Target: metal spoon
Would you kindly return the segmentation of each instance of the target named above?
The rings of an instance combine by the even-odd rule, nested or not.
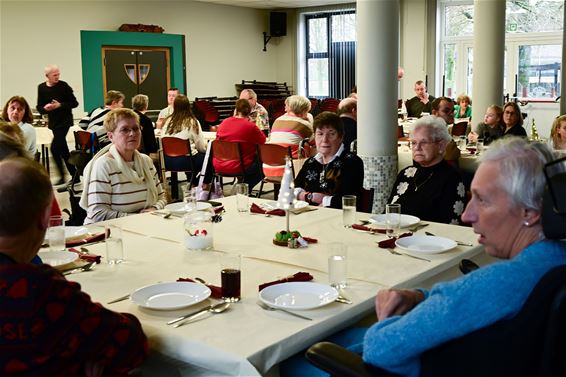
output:
[[[63,275],[68,275],[81,272],[89,271],[92,269],[95,262],[90,262],[80,267],[76,268],[63,272]]]
[[[272,307],[258,300],[257,304],[263,309],[269,311],[281,311],[299,318],[307,320],[312,321],[312,318],[311,318],[304,316],[298,314],[284,309]]]
[[[208,306],[202,309],[167,322],[168,326],[173,324],[175,328],[183,325],[189,320],[194,318],[204,313],[209,312],[215,314],[221,313],[228,309],[231,303],[223,302],[212,306]]]

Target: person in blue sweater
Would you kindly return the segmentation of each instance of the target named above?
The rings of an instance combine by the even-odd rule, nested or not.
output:
[[[566,264],[566,242],[545,240],[541,224],[542,196],[545,184],[543,165],[555,159],[549,147],[541,143],[530,143],[522,138],[512,137],[498,140],[481,157],[481,163],[471,184],[472,197],[461,217],[463,221],[472,224],[475,233],[479,235],[478,242],[484,246],[486,253],[502,260],[449,282],[438,283],[429,291],[421,289],[388,289],[378,292],[376,299],[376,313],[379,321],[363,333],[358,329],[348,329],[331,340],[363,354],[365,362],[404,376],[415,377],[420,375],[420,357],[423,352],[501,320],[511,318],[519,312],[532,290],[545,273],[556,266]]]

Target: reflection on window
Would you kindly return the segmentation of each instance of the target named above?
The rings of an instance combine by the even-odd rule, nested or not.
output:
[[[473,70],[473,48],[469,47],[471,48],[467,48],[467,66],[466,75],[467,81],[466,90],[468,94],[471,94],[473,85],[472,86]]]
[[[327,24],[327,18],[311,18],[308,23],[309,27],[308,31],[309,39],[309,53],[323,53],[327,52],[328,47]]]
[[[445,44],[444,47],[444,77],[443,89],[444,87],[443,95],[450,97],[456,94],[456,67],[457,61],[456,44]]]
[[[555,32],[562,31],[564,10],[564,5],[563,1],[549,0],[513,0],[507,1],[506,10],[506,28],[507,32],[518,33],[545,32]]]
[[[519,96],[525,98],[552,99],[559,95],[561,60],[561,45],[523,45],[519,47],[519,71],[517,83]]]
[[[473,4],[468,5],[446,5],[444,21],[445,28],[444,32],[446,36],[456,36],[473,35]]]
[[[329,96],[328,59],[324,58],[325,59],[308,59],[308,95],[311,97],[325,97]]]
[[[353,12],[349,14],[333,15],[332,18],[332,42],[341,42],[356,41],[356,16]]]

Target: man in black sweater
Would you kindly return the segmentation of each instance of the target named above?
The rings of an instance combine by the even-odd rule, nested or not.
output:
[[[57,185],[65,183],[65,175],[63,167],[63,161],[72,177],[75,172],[75,167],[68,162],[69,154],[69,150],[67,145],[66,136],[69,129],[73,124],[73,120],[72,109],[78,107],[78,102],[74,95],[73,90],[66,82],[60,80],[60,69],[55,65],[48,65],[45,69],[46,82],[39,84],[38,88],[37,105],[37,109],[39,113],[48,115],[48,125],[53,133],[53,140],[51,144],[51,152],[60,175]]]

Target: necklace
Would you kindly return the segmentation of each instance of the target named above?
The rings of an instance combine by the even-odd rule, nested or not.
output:
[[[426,179],[419,184],[416,181],[416,175],[413,181],[415,185],[416,186],[414,191],[417,192],[420,187],[421,187],[430,180],[434,173],[435,172],[431,172]]]

